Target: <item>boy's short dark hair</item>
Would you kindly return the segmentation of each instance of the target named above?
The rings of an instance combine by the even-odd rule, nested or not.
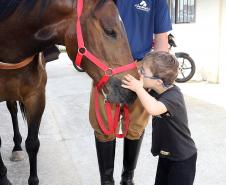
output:
[[[150,52],[144,57],[143,61],[144,65],[146,65],[151,68],[150,69],[153,74],[154,77],[157,77],[161,79],[165,85],[169,85],[173,84],[178,74],[179,64],[179,63],[175,56],[174,56],[167,52],[162,51],[158,51],[156,52]]]

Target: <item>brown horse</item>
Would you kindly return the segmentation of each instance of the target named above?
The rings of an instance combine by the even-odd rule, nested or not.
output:
[[[55,44],[65,45],[69,56],[73,62],[78,49],[75,25],[77,18],[76,6],[77,0],[9,0],[7,1],[0,1],[0,101],[19,101],[23,108],[28,124],[28,135],[26,141],[26,149],[28,153],[30,165],[30,176],[28,181],[29,185],[37,185],[39,182],[37,174],[37,155],[39,148],[38,132],[42,115],[45,107],[45,95],[46,73],[43,64],[43,57],[38,53]],[[106,65],[113,68],[125,65],[132,61],[132,57],[123,27],[119,17],[117,9],[112,0],[85,0],[84,7],[81,18],[82,31],[86,48],[102,61]],[[107,95],[109,101],[120,103],[132,103],[136,97],[131,91],[121,88],[121,79],[126,73],[121,73],[110,78],[109,82],[105,85],[104,90]],[[87,59],[82,62],[81,66],[96,83],[105,73]],[[7,185],[11,184],[7,178],[7,171],[0,154],[0,185]],[[130,69],[129,73],[136,76],[138,75],[136,69]],[[20,65],[28,62],[28,65]],[[11,68],[6,71],[5,67]]]
[[[22,152],[21,144],[22,138],[19,131],[16,113],[17,111],[16,100],[20,101],[22,111],[27,120],[28,124],[28,134],[26,142],[26,148],[30,159],[31,175],[37,172],[36,168],[37,168],[36,159],[39,146],[38,134],[39,126],[41,119],[45,106],[45,88],[47,77],[45,69],[45,65],[43,55],[36,55],[32,62],[27,66],[21,69],[17,70],[0,70],[0,96],[1,100],[7,100],[7,106],[12,116],[14,132],[14,137],[13,139],[15,144],[12,155],[11,160],[19,160],[21,157],[21,150]],[[0,179],[0,184],[6,185],[11,184],[7,179],[6,172],[7,172],[6,168],[3,163],[2,159],[0,157],[0,169],[2,176]]]

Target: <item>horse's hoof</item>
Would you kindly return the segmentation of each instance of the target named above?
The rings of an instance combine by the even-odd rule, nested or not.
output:
[[[24,152],[22,151],[13,151],[11,156],[10,159],[11,161],[15,162],[24,160]]]
[[[0,178],[0,185],[12,185],[11,182],[6,178],[8,177],[3,177],[5,178]]]
[[[28,181],[28,184],[31,185],[38,185],[39,184],[39,180],[38,177],[30,177]]]

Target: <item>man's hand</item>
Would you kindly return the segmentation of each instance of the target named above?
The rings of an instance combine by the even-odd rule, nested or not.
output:
[[[143,90],[143,76],[140,77],[140,80],[135,79],[134,77],[128,74],[129,75],[126,75],[122,81],[123,82],[122,87],[129,89],[135,92],[136,92],[140,89],[142,88]]]

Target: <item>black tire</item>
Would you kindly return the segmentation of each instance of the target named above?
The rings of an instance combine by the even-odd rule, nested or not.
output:
[[[194,62],[192,58],[186,53],[178,52],[180,53],[175,53],[176,56],[178,60],[180,66],[179,67],[179,72],[177,77],[175,81],[179,83],[187,82],[188,81],[194,76],[196,69],[195,63]]]

